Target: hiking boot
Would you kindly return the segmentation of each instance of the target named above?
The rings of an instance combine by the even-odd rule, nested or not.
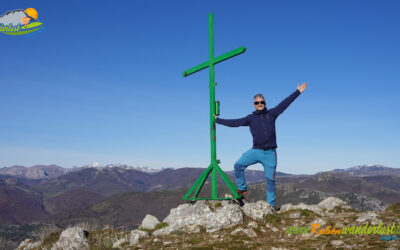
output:
[[[248,191],[246,190],[241,190],[237,189],[236,191],[239,196],[247,195],[248,193]]]
[[[280,207],[272,206],[273,213],[278,213],[276,212],[280,210]]]

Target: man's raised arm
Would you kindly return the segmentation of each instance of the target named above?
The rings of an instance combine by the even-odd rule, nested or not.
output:
[[[216,118],[216,123],[227,126],[231,127],[248,126],[250,122],[249,115],[243,118],[237,119],[226,119]]]
[[[307,84],[305,81],[300,87],[298,83],[297,89],[296,91],[292,93],[289,97],[285,98],[281,103],[269,111],[275,116],[276,119],[284,110],[286,110],[291,103],[307,88]]]

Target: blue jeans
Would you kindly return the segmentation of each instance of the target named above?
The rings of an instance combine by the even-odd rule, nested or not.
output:
[[[235,163],[234,168],[235,172],[236,184],[239,190],[247,190],[247,185],[244,176],[244,170],[249,166],[257,163],[261,163],[264,168],[264,173],[266,180],[266,200],[271,206],[275,206],[275,175],[277,163],[277,158],[276,149],[263,150],[261,149],[250,149],[242,155],[240,159]]]

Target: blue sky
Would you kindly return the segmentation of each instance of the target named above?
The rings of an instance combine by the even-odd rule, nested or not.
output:
[[[400,167],[400,106],[397,99],[400,92],[400,62],[399,1],[127,1],[8,1],[1,4],[0,13],[15,9],[35,8],[46,30],[32,36],[0,36],[1,57],[0,64],[0,167],[16,165],[56,164],[65,167],[79,166],[96,162],[104,165],[118,162],[134,166],[165,167],[208,167],[210,159],[208,69],[185,78],[181,76],[183,71],[208,59],[208,13],[214,13],[215,47],[216,56],[242,46],[247,48],[246,53],[216,65],[216,99],[221,101],[221,118],[241,118],[253,111],[252,98],[256,93],[264,93],[268,108],[272,108],[294,91],[298,81],[308,81],[308,89],[277,119],[278,171],[289,173],[309,173],[366,164],[380,164],[390,167]],[[217,125],[217,154],[223,170],[231,170],[235,161],[253,144],[248,127],[232,128]],[[263,169],[259,164],[251,169]]]

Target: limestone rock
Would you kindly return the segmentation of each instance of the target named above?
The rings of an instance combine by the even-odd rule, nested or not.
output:
[[[256,237],[257,237],[257,236],[256,232],[252,229],[251,228],[247,228],[242,230],[245,234],[251,238]]]
[[[332,245],[337,247],[338,246],[342,245],[343,243],[343,241],[339,240],[333,240],[329,243]]]
[[[289,210],[301,209],[302,210],[309,210],[319,215],[324,215],[323,211],[316,205],[307,205],[303,203],[301,203],[297,205],[293,205],[290,203],[288,204],[282,205],[280,210],[279,213],[285,212]]]
[[[169,225],[182,225],[182,227],[189,225],[194,225],[205,226],[206,224],[207,217],[209,217],[212,213],[211,209],[208,206],[205,201],[198,201],[194,204],[184,204],[170,210],[170,214],[162,221],[166,222]]]
[[[258,226],[256,222],[253,221],[248,223],[248,227],[254,228],[258,228]]]
[[[157,224],[161,223],[160,222],[155,216],[148,214],[147,214],[143,220],[140,228],[149,229],[151,230],[155,228]]]
[[[258,201],[255,203],[247,203],[242,207],[241,208],[245,215],[255,220],[262,220],[265,216],[269,214],[273,214],[273,210],[271,206],[265,201]]]
[[[229,204],[225,206],[216,210],[216,212],[209,214],[206,223],[207,223],[205,227],[207,232],[213,232],[222,229],[231,227],[239,224],[243,222],[243,215],[241,211],[239,206],[231,204]]]
[[[152,235],[157,236],[167,235],[175,231],[179,230],[179,227],[176,225],[169,225],[169,226],[159,229],[153,232]],[[197,226],[195,225],[190,225],[193,226]]]
[[[119,248],[120,246],[121,245],[126,242],[127,242],[127,240],[122,238],[123,239],[120,239],[113,243],[112,249],[113,248]]]
[[[143,231],[139,230],[132,230],[130,234],[130,240],[129,238],[130,244],[130,245],[134,245],[138,243],[140,239],[146,238],[149,237],[149,236],[148,232]]]
[[[31,239],[25,239],[25,240],[21,242],[17,249],[23,249],[27,250],[30,249],[34,249],[38,247],[41,243],[39,240],[39,242],[35,242]]]
[[[329,197],[325,199],[318,204],[316,205],[320,208],[324,208],[328,211],[330,211],[337,207],[341,207],[343,208],[350,209],[351,207],[347,205],[347,203],[340,199],[335,197]]]
[[[157,235],[165,235],[177,230],[185,230],[191,232],[199,232],[200,227],[205,227],[207,232],[213,232],[239,224],[243,222],[243,215],[238,205],[232,204],[228,204],[219,208],[214,212],[210,209],[205,201],[199,201],[194,204],[184,204],[177,207],[178,208],[171,209],[170,213],[164,220],[169,226],[156,231],[152,234]]]
[[[316,205],[309,205],[302,203],[301,203],[297,205],[292,205],[291,203],[283,205],[281,208],[280,212],[284,212],[290,210],[299,209],[304,210],[308,210],[312,211],[317,214],[322,216],[325,213],[321,210],[323,209],[327,209],[325,210],[329,211],[333,210],[336,207],[340,207],[348,209],[352,207],[347,205],[347,203],[335,197],[328,197]]]
[[[377,225],[383,221],[381,219],[380,221],[378,214],[377,214],[373,212],[368,212],[364,213],[357,218],[356,221],[360,223],[363,223],[367,221],[370,221],[372,225]]]
[[[55,243],[51,249],[52,250],[78,250],[89,249],[89,246],[86,239],[87,235],[86,231],[86,236],[83,229],[79,227],[70,227],[63,231],[60,236],[59,240]]]
[[[186,228],[187,232],[192,233],[200,233],[201,231],[201,227],[197,225],[190,225],[186,226]]]
[[[243,228],[239,227],[237,228],[230,233],[233,235],[235,235],[241,232],[243,232]]]

